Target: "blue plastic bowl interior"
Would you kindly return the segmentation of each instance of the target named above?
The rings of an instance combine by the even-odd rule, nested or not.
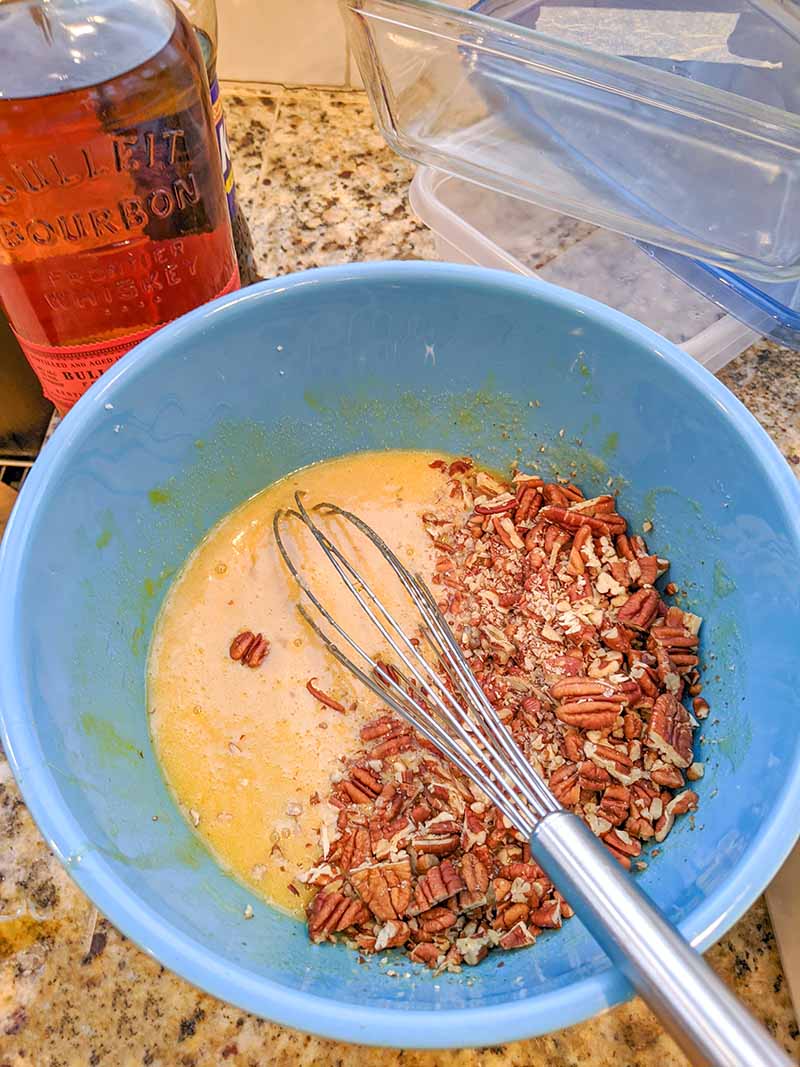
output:
[[[691,607],[702,615],[711,717],[702,728],[707,769],[694,828],[684,819],[639,881],[696,944],[707,947],[748,907],[795,841],[800,794],[797,635],[800,631],[796,576],[800,571],[800,494],[794,478],[764,433],[728,391],[675,347],[623,316],[577,295],[506,274],[437,264],[372,264],[334,268],[271,281],[222,299],[167,327],[125,358],[81,399],[36,464],[14,513],[0,558],[0,694],[4,743],[28,804],[48,842],[101,910],[125,933],[189,981],[248,1010],[320,1034],[372,1044],[437,1047],[506,1041],[568,1025],[626,997],[628,989],[575,919],[528,951],[490,958],[473,971],[437,978],[402,961],[394,978],[379,958],[361,966],[346,948],[310,945],[302,925],[269,908],[218,868],[176,810],[153,758],[144,711],[144,670],[150,630],[171,577],[203,533],[240,500],[289,470],[351,450],[402,446],[472,452],[495,466],[520,458],[548,472],[573,472],[588,492],[602,491],[611,477],[622,488],[620,507],[633,521],[652,520],[651,547],[672,559],[674,579],[689,588]]]

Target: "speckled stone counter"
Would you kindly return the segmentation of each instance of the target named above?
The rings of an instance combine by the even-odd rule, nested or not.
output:
[[[0,757],[0,1067],[397,1067],[682,1067],[686,1062],[638,1000],[585,1024],[532,1041],[475,1050],[429,1053],[371,1050],[319,1040],[248,1016],[203,994],[169,973],[119,934],[77,890],[50,853],[30,819],[5,762]],[[224,94],[241,203],[252,227],[259,272],[265,276],[301,268],[359,259],[433,258],[433,238],[409,212],[406,195],[412,169],[385,147],[373,124],[363,94],[229,85]],[[761,900],[707,956],[713,966],[799,1061],[800,1041],[766,908]],[[721,376],[757,416],[800,472],[800,355],[762,342],[731,363]]]

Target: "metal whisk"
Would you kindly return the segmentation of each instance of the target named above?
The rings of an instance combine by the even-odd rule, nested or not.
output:
[[[295,495],[296,508],[277,512],[272,523],[276,542],[285,563],[311,607],[301,601],[298,609],[334,657],[464,772],[529,841],[532,855],[573,907],[597,942],[656,1014],[693,1064],[714,1067],[790,1067],[791,1061],[619,865],[579,817],[563,809],[524,756],[476,680],[456,640],[425,583],[409,571],[375,531],[354,514],[328,502],[307,510],[299,493]],[[282,536],[283,526],[292,519],[303,523],[397,660],[389,665],[373,657],[327,610],[296,566]],[[340,517],[366,537],[387,562],[420,615],[419,637],[407,635],[352,562],[313,519],[314,514]],[[341,650],[324,625],[340,637],[351,654]]]

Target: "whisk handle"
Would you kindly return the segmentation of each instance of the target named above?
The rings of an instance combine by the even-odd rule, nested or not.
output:
[[[563,810],[544,816],[530,837],[532,854],[566,898],[604,951],[623,973],[696,1067],[791,1067],[792,1062],[660,911],[577,816]]]

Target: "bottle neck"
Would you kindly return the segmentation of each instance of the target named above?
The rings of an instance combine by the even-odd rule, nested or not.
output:
[[[101,83],[135,68],[156,55],[167,43],[175,29],[177,11],[168,0],[47,0],[16,0],[0,3],[0,99],[17,99],[62,94]]]

